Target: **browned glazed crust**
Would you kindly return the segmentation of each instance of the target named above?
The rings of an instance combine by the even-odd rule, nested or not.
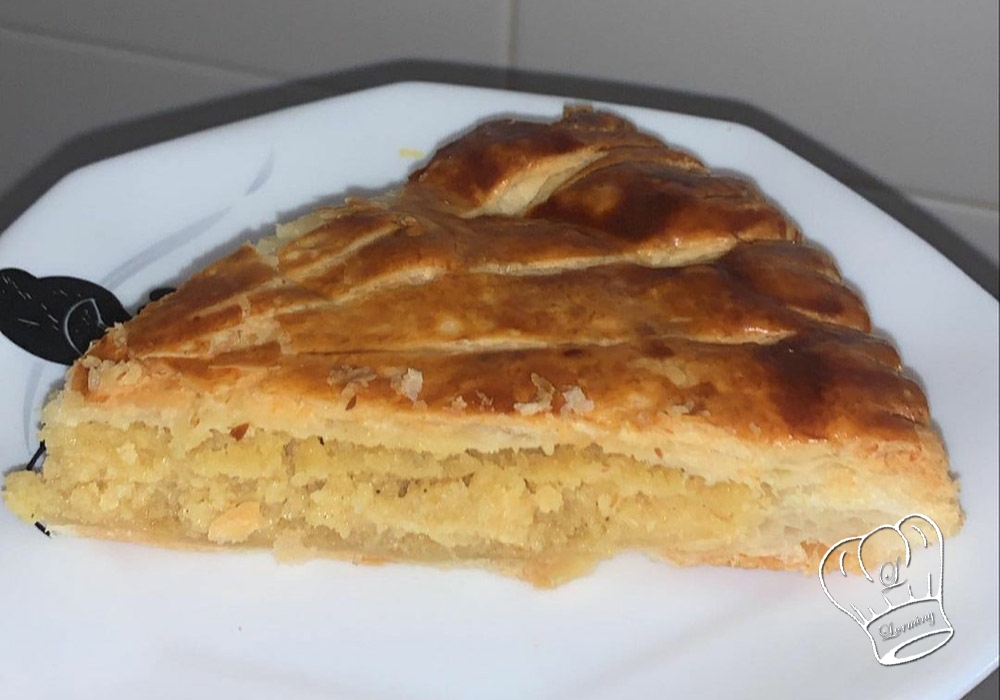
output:
[[[508,184],[541,156],[615,149],[641,142],[647,151],[656,150],[652,140],[611,115],[574,111],[557,126],[516,122],[489,123],[442,149],[411,181],[422,185],[391,206],[359,203],[328,212],[325,223],[266,256],[247,246],[213,265],[95,346],[74,372],[78,373],[97,360],[137,362],[153,375],[138,386],[81,387],[91,401],[125,400],[133,391],[148,395],[159,383],[196,382],[200,392],[227,391],[219,373],[262,374],[254,389],[326,398],[339,387],[330,372],[338,366],[419,368],[423,376],[420,411],[450,416],[455,399],[487,395],[493,412],[517,415],[513,406],[536,395],[532,372],[562,389],[579,384],[595,405],[585,420],[616,423],[641,420],[626,399],[635,384],[653,413],[693,399],[719,428],[742,432],[749,414],[771,440],[797,440],[871,434],[904,439],[929,421],[926,400],[917,386],[901,374],[898,355],[888,343],[871,335],[865,305],[843,283],[831,259],[800,242],[795,227],[748,182],[712,176],[689,155],[681,159],[685,167],[647,168],[647,161],[592,164],[521,218],[486,216],[468,219],[442,210],[424,187],[430,180],[455,201],[479,207],[502,182]],[[565,204],[588,183],[634,212],[629,197],[656,209],[643,233],[592,196],[581,209]],[[651,264],[636,248],[652,252],[700,245],[708,234],[725,242],[723,253],[681,266]],[[387,381],[372,381],[359,394],[359,402],[384,405],[386,411],[415,412]],[[672,358],[690,375],[686,382],[656,381],[641,360]],[[467,172],[486,158],[491,176],[472,180]],[[682,201],[643,194],[684,189]],[[687,222],[681,229],[665,223],[675,213]],[[677,152],[660,145],[668,160]]]

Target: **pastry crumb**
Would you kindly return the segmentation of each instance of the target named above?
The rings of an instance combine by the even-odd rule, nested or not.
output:
[[[530,416],[550,411],[552,407],[552,399],[555,393],[555,387],[546,379],[535,373],[530,373],[531,381],[536,388],[536,396],[532,401],[519,403],[514,403],[514,410],[520,414],[526,416]]]
[[[407,368],[405,372],[399,375],[393,377],[391,383],[394,390],[401,395],[409,399],[412,403],[416,404],[423,385],[423,376],[420,371],[412,368]]]
[[[574,385],[562,393],[565,403],[560,412],[561,415],[574,414],[584,415],[591,412],[594,408],[594,403],[590,400],[579,386]]]

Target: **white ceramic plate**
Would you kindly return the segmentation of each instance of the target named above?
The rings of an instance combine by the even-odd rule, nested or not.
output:
[[[924,385],[962,485],[968,525],[946,545],[944,601],[956,635],[945,647],[919,661],[897,668],[880,667],[862,630],[827,601],[816,576],[712,568],[681,569],[626,555],[555,591],[543,591],[487,573],[402,566],[362,567],[324,560],[295,566],[277,565],[268,554],[189,554],[65,537],[47,539],[0,507],[0,687],[5,697],[144,698],[452,698],[793,697],[958,698],[996,666],[998,651],[998,309],[996,301],[909,231],[828,176],[767,138],[741,125],[621,106],[623,114],[718,167],[749,174],[798,221],[809,238],[833,252],[847,278],[863,293],[876,324],[895,341]],[[69,275],[103,283],[133,310],[153,287],[170,284],[240,240],[269,232],[273,224],[336,194],[399,182],[415,164],[404,148],[427,152],[476,121],[502,112],[553,117],[561,111],[563,99],[429,84],[400,84],[310,104],[186,137],[86,167],[63,179],[0,237],[0,267],[20,267],[38,276]],[[34,449],[37,407],[63,371],[0,338],[0,470],[26,463]]]

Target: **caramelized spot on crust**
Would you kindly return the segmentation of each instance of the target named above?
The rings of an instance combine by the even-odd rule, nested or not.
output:
[[[736,239],[743,240],[796,238],[796,231],[774,206],[766,202],[753,185],[744,180],[677,168],[671,164],[627,162],[601,168],[598,161],[596,170],[565,185],[528,213],[531,217],[558,221],[599,229],[624,240],[639,241],[655,239],[672,247],[683,247],[698,239]]]

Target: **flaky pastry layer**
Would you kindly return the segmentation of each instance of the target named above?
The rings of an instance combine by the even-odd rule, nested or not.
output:
[[[775,568],[808,568],[822,542],[890,514],[879,509],[892,494],[860,494],[846,470],[830,477],[824,493],[839,492],[851,508],[830,508],[813,487],[789,480],[757,483],[722,481],[711,484],[676,468],[653,466],[597,448],[559,447],[549,455],[539,450],[503,450],[493,453],[466,452],[445,458],[403,449],[369,448],[253,429],[214,436],[191,450],[175,446],[168,430],[135,424],[123,430],[95,422],[72,427],[45,427],[44,438],[52,447],[44,481],[31,472],[14,473],[8,483],[15,511],[29,521],[45,516],[48,527],[189,548],[212,546],[270,547],[285,560],[318,555],[356,558],[363,561],[402,560],[441,564],[484,563],[542,585],[553,585],[589,569],[602,558],[630,548],[682,563],[734,563]]]

